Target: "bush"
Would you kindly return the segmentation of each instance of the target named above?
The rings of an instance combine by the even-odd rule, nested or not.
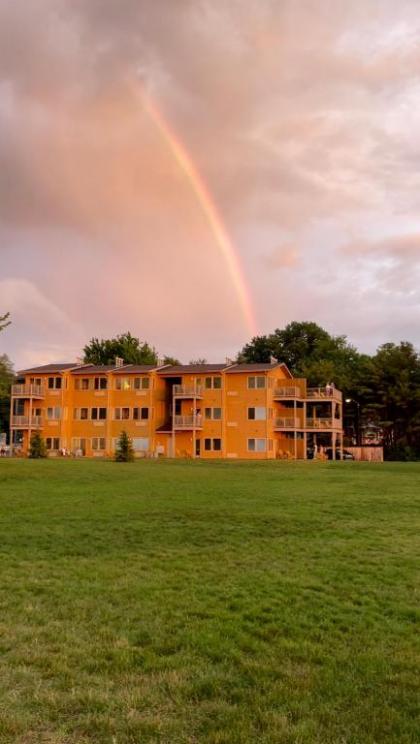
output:
[[[38,459],[47,457],[47,451],[44,439],[43,439],[39,433],[35,433],[31,436],[28,457],[32,459]]]
[[[120,462],[132,462],[134,459],[134,451],[131,440],[126,431],[122,431],[118,441],[115,456],[115,461]]]
[[[385,460],[392,461],[402,461],[406,462],[419,460],[419,455],[414,448],[402,443],[398,443],[393,447],[385,449]]]

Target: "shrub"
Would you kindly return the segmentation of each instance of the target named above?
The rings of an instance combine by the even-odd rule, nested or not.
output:
[[[42,438],[40,434],[36,432],[31,436],[28,457],[32,459],[38,459],[47,457],[47,451],[44,439]]]
[[[126,431],[122,431],[118,441],[115,456],[115,461],[120,462],[132,462],[134,459],[134,451],[131,440]]]

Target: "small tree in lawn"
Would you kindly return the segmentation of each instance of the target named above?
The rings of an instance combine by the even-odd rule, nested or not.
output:
[[[37,431],[31,437],[28,458],[34,459],[47,458],[47,451],[44,439],[41,436]]]
[[[132,462],[134,459],[134,451],[131,440],[126,431],[122,431],[118,441],[115,456],[115,461],[120,462]]]

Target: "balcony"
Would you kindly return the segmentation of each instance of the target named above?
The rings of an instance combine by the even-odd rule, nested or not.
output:
[[[34,428],[42,428],[42,416],[32,416],[32,419],[28,416],[12,416],[11,421],[11,428],[25,429]]]
[[[202,398],[203,392],[202,386],[197,385],[184,385],[175,384],[173,387],[173,397],[180,398],[190,399],[191,398]]]
[[[342,423],[340,419],[330,418],[307,418],[306,424],[306,428],[312,430],[330,430],[335,429],[342,430]]]
[[[202,428],[202,415],[175,415],[173,421],[173,430],[190,430],[200,428]]]
[[[45,387],[33,384],[16,384],[12,386],[12,397],[29,398],[45,398]]]
[[[286,429],[295,429],[302,428],[299,418],[295,417],[288,417],[284,418],[275,418],[274,428],[283,430]]]
[[[284,386],[286,387],[281,387],[273,389],[273,398],[287,399],[294,398],[301,398],[302,394],[299,387],[293,386]]]
[[[308,399],[316,400],[335,401],[342,402],[342,391],[333,388],[328,395],[325,387],[314,387],[309,389],[308,387],[306,397]]]

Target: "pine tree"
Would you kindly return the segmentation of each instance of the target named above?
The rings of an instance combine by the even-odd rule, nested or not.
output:
[[[118,441],[115,456],[115,461],[120,462],[132,462],[134,459],[134,451],[131,440],[126,431],[122,431]]]
[[[38,459],[47,457],[47,451],[44,439],[43,439],[39,433],[35,432],[31,437],[28,457],[32,459]]]

